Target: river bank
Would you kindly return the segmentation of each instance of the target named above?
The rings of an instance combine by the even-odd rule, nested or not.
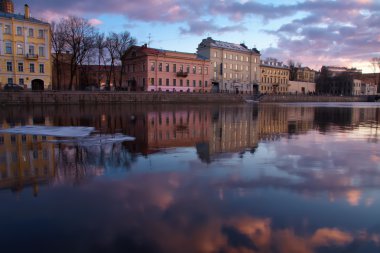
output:
[[[214,93],[203,94],[195,93],[163,93],[141,92],[132,93],[128,92],[61,92],[48,91],[44,92],[0,92],[0,104],[5,105],[32,105],[36,104],[57,105],[93,104],[112,104],[135,103],[153,104],[162,103],[172,103],[176,104],[187,103],[197,104],[206,103],[218,103],[231,104],[244,103],[248,100],[252,100],[251,96],[238,94]],[[280,95],[267,95],[260,97],[259,102],[262,103],[317,102],[367,102],[371,101],[370,97],[364,96],[348,97],[334,96]]]

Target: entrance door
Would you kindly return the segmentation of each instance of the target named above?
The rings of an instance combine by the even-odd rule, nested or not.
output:
[[[32,90],[35,91],[43,91],[44,89],[44,81],[40,79],[36,79],[32,81]]]

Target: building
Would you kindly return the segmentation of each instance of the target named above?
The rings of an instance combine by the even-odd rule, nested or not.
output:
[[[362,95],[362,81],[360,80],[361,76],[361,70],[344,68],[345,67],[336,67],[324,66],[321,68],[321,72],[317,80],[316,89],[318,93],[322,94],[352,96]]]
[[[307,67],[300,67],[302,68],[297,68],[296,80],[294,81],[302,82],[315,83],[316,71],[313,70]]]
[[[6,83],[19,84],[28,89],[38,90],[51,89],[51,61],[50,50],[51,46],[50,37],[50,24],[31,17],[30,14],[29,6],[25,4],[25,11],[24,15],[18,14],[14,14],[14,10],[12,1],[1,1],[0,24],[1,33],[0,34],[0,84],[2,88]]]
[[[210,36],[206,39],[203,39],[201,43],[198,46],[197,52],[200,56],[208,59],[211,61],[212,69],[209,74],[211,79],[214,91],[237,93],[257,93],[260,80],[260,53],[256,48],[250,49],[244,44],[237,44],[214,40]]]
[[[267,58],[266,60],[262,60],[260,65],[261,71],[261,79],[260,92],[263,93],[273,94],[286,93],[288,92],[288,87],[289,81],[290,71],[289,67],[285,65],[281,62],[274,58]]]
[[[133,91],[151,91],[180,92],[194,92],[205,93],[211,91],[211,84],[209,76],[210,66],[210,61],[199,57],[195,54],[149,48],[146,44],[142,46],[134,46],[129,49],[126,54],[125,60],[127,83],[126,89]]]
[[[289,81],[288,89],[288,93],[293,94],[312,94],[316,92],[316,84],[313,82],[309,82],[293,81]]]
[[[92,65],[84,64],[78,66],[74,76],[72,89],[77,90],[105,89],[107,83],[109,84],[111,91],[119,87],[120,75],[121,70],[121,66],[114,66],[111,74],[111,65]],[[58,61],[53,60],[52,67],[52,85],[54,90],[69,90],[70,79],[70,75],[71,71],[70,69],[71,53],[64,53],[58,56]],[[53,58],[57,57],[54,53],[51,57]]]

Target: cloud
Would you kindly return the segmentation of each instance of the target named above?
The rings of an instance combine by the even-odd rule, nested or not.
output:
[[[34,0],[30,2],[32,13],[40,13],[43,18],[49,21],[66,15],[90,15],[94,18],[98,15],[107,14],[125,16],[128,22],[139,22],[167,24],[177,24],[180,33],[201,36],[207,34],[222,34],[249,31],[249,27],[241,24],[251,24],[253,19],[258,18],[263,21],[263,31],[275,37],[276,45],[270,46],[268,42],[267,48],[261,49],[263,56],[270,56],[285,60],[292,59],[314,68],[318,68],[322,65],[352,65],[368,66],[364,63],[374,56],[380,56],[380,26],[380,1],[366,0],[339,0],[335,1],[325,0],[317,1],[307,0],[283,4],[263,3],[251,0],[242,1],[234,0],[229,1],[221,0],[188,1],[182,0],[110,0],[106,3],[90,0],[76,0],[56,1]],[[270,23],[278,19],[287,20],[280,28],[275,29]],[[16,6],[22,7],[25,1],[15,0]],[[219,18],[223,20],[228,19],[220,24],[214,22]]]
[[[100,19],[92,18],[94,19],[89,19],[89,24],[93,26],[98,26],[104,23],[102,22],[104,21],[98,20]]]
[[[185,28],[181,27],[179,31],[183,34],[189,34],[204,35],[207,33],[221,34],[231,32],[242,32],[248,30],[241,24],[229,26],[218,26],[214,24],[211,20],[205,21],[198,21],[194,20],[196,21],[190,21],[188,24],[188,28]]]

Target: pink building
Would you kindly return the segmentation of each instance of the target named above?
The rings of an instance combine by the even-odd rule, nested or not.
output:
[[[126,54],[125,61],[128,90],[133,91],[154,91],[177,92],[210,92],[211,86],[209,71],[210,71],[210,60],[200,58],[195,54],[171,51],[148,48],[146,44],[142,46],[134,46],[129,49]]]

